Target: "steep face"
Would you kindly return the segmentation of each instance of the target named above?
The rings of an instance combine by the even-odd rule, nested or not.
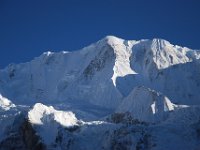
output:
[[[33,128],[31,123],[25,118],[24,114],[18,114],[18,115],[14,117],[14,119],[12,123],[8,125],[6,130],[4,130],[5,133],[3,139],[1,139],[0,144],[0,149],[7,149],[5,150],[13,149],[28,150],[26,149],[40,150],[44,150],[46,149],[44,144],[42,142],[38,134]],[[8,120],[4,120],[7,122],[8,122]]]
[[[155,39],[151,40],[144,40],[138,41],[131,46],[132,52],[130,59],[130,65],[132,70],[136,72],[136,74],[130,74],[121,78],[117,78],[117,86],[120,91],[124,96],[128,96],[134,87],[142,85],[156,90],[161,92],[172,100],[172,102],[180,104],[190,104],[194,105],[199,104],[198,100],[200,96],[196,90],[199,89],[199,76],[196,74],[199,74],[199,58],[200,54],[199,51],[192,50],[187,48],[172,45],[167,41],[160,39]]]
[[[130,74],[135,74],[137,73],[133,71],[130,66],[130,59],[132,52],[131,47],[135,41],[128,41],[111,36],[107,36],[105,39],[107,40],[107,43],[111,46],[114,51],[115,55],[115,62],[113,66],[113,74],[111,79],[112,79],[114,86],[116,86],[116,79],[119,77],[123,77]]]
[[[111,36],[109,36],[83,49],[83,50],[71,53],[67,52],[54,53],[48,52],[30,62],[17,65],[12,65],[1,71],[0,78],[1,76],[0,88],[1,92],[7,97],[14,100],[18,104],[25,104],[39,102],[44,102],[46,103],[58,101],[66,101],[67,99],[80,100],[85,100],[96,105],[107,106],[111,108],[116,107],[120,103],[122,96],[116,87],[116,78],[119,76],[124,76],[128,74],[135,73],[130,68],[129,58],[131,54],[130,48],[124,44],[126,41]]]
[[[116,101],[111,107],[118,104],[121,98],[120,94],[113,86],[111,78],[113,74],[113,67],[115,60],[116,55],[113,49],[105,39],[104,39],[83,49],[83,50],[72,53],[67,52],[53,53],[49,52],[45,53],[39,57],[30,62],[23,64],[15,65],[11,65],[5,69],[1,70],[0,77],[1,78],[0,87],[2,94],[9,98],[14,100],[18,104],[24,103],[25,104],[38,102],[42,101],[48,103],[48,102],[63,101],[67,99],[78,99],[90,101],[92,103],[101,105],[105,104],[106,100],[104,102],[105,97],[103,97],[105,92],[108,91],[105,87],[110,89],[111,97],[115,97]],[[100,93],[98,97],[95,96],[96,93]]]
[[[132,62],[132,67],[136,67],[135,69],[139,72],[147,71],[151,69],[152,66],[159,70],[167,68],[174,65],[187,63],[188,62],[192,61],[192,57],[191,59],[187,54],[190,50],[188,48],[184,48],[172,45],[168,41],[161,39],[155,39],[151,40],[143,40],[132,46],[133,53]],[[136,66],[136,64],[138,65],[140,66]]]
[[[171,44],[167,41],[160,39],[155,39],[151,40],[143,40],[132,46],[131,66],[133,70],[142,75],[146,80],[146,82],[156,80],[159,74],[163,70],[170,68],[176,65],[183,65],[197,59],[196,57],[192,56],[191,57],[191,53],[195,53],[195,51],[191,51],[190,49],[181,47],[175,46]]]
[[[122,104],[120,104],[117,110],[117,112],[123,113],[124,112],[129,112],[132,116],[132,117],[141,121],[150,122],[157,122],[162,121],[166,119],[168,115],[168,112],[173,111],[175,107],[175,105],[171,103],[171,102],[168,98],[157,92],[147,88],[143,87],[135,87],[128,97],[127,97],[123,100]]]

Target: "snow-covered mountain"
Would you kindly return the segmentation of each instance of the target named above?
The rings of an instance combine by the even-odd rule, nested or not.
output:
[[[0,71],[0,126],[3,130],[0,133],[0,149],[68,149],[72,150],[81,149],[88,150],[99,149],[160,149],[198,149],[200,145],[199,139],[200,133],[200,51],[174,45],[163,39],[143,40],[138,41],[121,39],[113,36],[107,36],[101,40],[86,47],[78,51],[70,52],[65,51],[57,53],[51,52],[46,52],[29,62],[20,64],[12,64]]]

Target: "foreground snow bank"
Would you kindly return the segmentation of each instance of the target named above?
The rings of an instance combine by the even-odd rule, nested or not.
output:
[[[39,134],[45,144],[49,145],[55,142],[57,134],[58,134],[59,128],[63,127],[68,128],[70,128],[78,125],[78,121],[74,114],[75,113],[73,113],[69,111],[63,111],[55,110],[54,107],[50,106],[46,106],[40,103],[36,103],[33,107],[28,113],[28,119],[31,124],[32,124],[34,128]]]
[[[64,111],[55,110],[53,106],[49,106],[49,107],[44,105],[40,103],[36,103],[33,107],[33,109],[32,109],[28,112],[28,116],[29,120],[32,124],[41,125],[45,124],[46,123],[50,123],[54,121],[65,127],[69,127],[72,126],[77,125],[77,118],[76,118],[74,113],[70,112]]]

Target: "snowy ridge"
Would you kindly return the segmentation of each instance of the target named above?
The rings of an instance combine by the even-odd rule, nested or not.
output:
[[[185,63],[190,61],[188,57],[184,54],[186,53],[181,52],[178,50],[173,48],[174,46],[168,42],[164,40],[158,39],[153,39],[151,48],[153,53],[153,60],[157,65],[158,69],[163,69],[168,67],[174,65],[182,63]]]
[[[131,46],[130,42],[126,41],[122,39],[117,38],[113,36],[107,36],[106,39],[107,39],[107,43],[112,47],[116,56],[115,63],[113,67],[113,71],[114,71],[112,78],[111,78],[113,82],[114,86],[116,86],[116,80],[118,77],[122,77],[127,75],[130,74],[135,74],[137,73],[133,71],[130,66],[130,59],[132,51],[131,50]]]
[[[135,87],[129,96],[124,99],[121,105],[120,104],[116,112],[121,112],[121,113],[125,112],[129,112],[132,114],[133,118],[138,119],[142,121],[151,122],[157,122],[165,120],[169,112],[174,110],[176,105],[175,105],[166,97],[159,93],[148,88],[142,87]]]

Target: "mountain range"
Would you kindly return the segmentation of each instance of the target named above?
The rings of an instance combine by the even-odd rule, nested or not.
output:
[[[200,51],[175,45],[163,39],[141,40],[126,40],[113,36],[106,36],[106,37],[78,51],[46,52],[40,56],[35,58],[29,62],[18,64],[11,64],[0,71],[0,129],[0,150],[41,150],[95,150],[161,150],[176,149],[187,150],[200,150]]]

